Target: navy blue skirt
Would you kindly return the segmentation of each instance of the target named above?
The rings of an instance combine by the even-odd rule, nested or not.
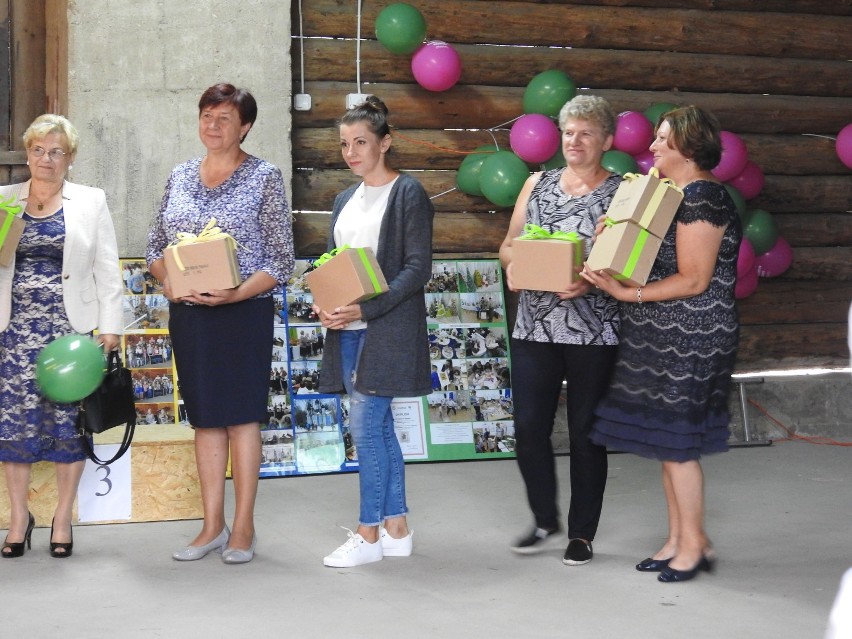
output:
[[[180,303],[170,304],[169,330],[173,344],[179,391],[191,425],[199,428],[222,427],[254,422],[265,422],[267,414],[269,374],[272,366],[273,314],[274,309],[272,297],[265,297],[214,307],[188,305]]]

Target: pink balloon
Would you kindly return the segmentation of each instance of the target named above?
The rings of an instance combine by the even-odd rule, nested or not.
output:
[[[738,275],[735,286],[735,295],[736,299],[743,299],[753,294],[757,287],[758,283],[758,275],[756,269],[752,269],[742,275]]]
[[[716,167],[712,170],[713,175],[719,180],[723,182],[727,182],[731,180],[741,173],[745,167],[748,160],[747,148],[744,142],[736,134],[723,130],[720,134],[722,145],[722,153],[720,161]]]
[[[560,131],[551,118],[540,114],[526,114],[517,119],[510,130],[510,145],[515,154],[525,161],[531,163],[542,163],[554,156],[560,147]]]
[[[792,249],[787,241],[783,237],[779,236],[774,246],[765,253],[757,257],[755,261],[756,267],[756,271],[759,276],[769,278],[776,277],[784,273],[791,265],[793,258],[793,254]]]
[[[747,161],[745,166],[741,173],[729,181],[729,184],[738,190],[745,200],[749,200],[757,196],[763,188],[765,180],[764,175],[760,167],[751,161]]]
[[[654,158],[653,154],[654,153],[647,149],[641,153],[634,155],[634,159],[644,174],[648,174],[650,170],[654,165]],[[660,177],[664,177],[662,173],[660,173]]]
[[[737,264],[737,272],[738,278],[744,276],[748,271],[754,270],[755,265],[756,255],[753,246],[748,238],[744,237],[743,236],[739,249]]]
[[[443,41],[430,41],[420,47],[412,56],[411,65],[412,72],[417,82],[425,89],[437,92],[447,90],[456,84],[460,78],[462,71],[462,66],[460,57],[453,47]]]
[[[852,168],[852,122],[843,128],[838,134],[836,141],[836,150],[838,157],[848,168]]]
[[[653,126],[645,115],[639,112],[631,111],[625,111],[618,115],[613,143],[614,148],[632,155],[635,155],[647,150],[653,140]]]

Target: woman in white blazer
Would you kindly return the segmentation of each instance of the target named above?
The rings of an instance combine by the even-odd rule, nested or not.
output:
[[[10,265],[0,267],[0,451],[10,502],[10,526],[0,552],[2,558],[21,557],[30,546],[35,521],[27,502],[31,465],[39,460],[55,462],[58,495],[49,544],[51,557],[62,558],[72,555],[73,541],[71,526],[72,509],[86,457],[76,425],[77,404],[55,404],[41,395],[35,380],[35,359],[44,346],[58,337],[73,333],[86,334],[98,329],[98,340],[106,350],[118,349],[122,327],[122,278],[119,270],[116,237],[103,190],[66,182],[65,178],[77,151],[78,135],[72,124],[63,116],[48,114],[38,117],[23,134],[31,179],[24,183],[0,187],[0,198],[12,198],[24,208],[25,229]]]

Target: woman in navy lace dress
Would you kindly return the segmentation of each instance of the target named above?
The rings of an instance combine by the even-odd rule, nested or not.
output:
[[[621,301],[622,332],[617,363],[610,390],[597,409],[591,438],[600,445],[662,461],[664,487],[669,516],[667,539],[659,552],[635,566],[640,571],[660,572],[660,582],[684,581],[713,566],[713,551],[704,528],[703,475],[699,460],[702,455],[727,450],[729,416],[727,406],[730,378],[735,362],[739,327],[734,294],[737,258],[742,232],[735,205],[722,184],[709,171],[719,163],[721,148],[717,119],[696,107],[684,107],[663,115],[652,146],[656,167],[683,189],[685,197],[666,236],[646,286],[637,288],[625,286],[603,273],[584,271],[585,278]]]
[[[292,272],[294,260],[291,222],[280,169],[245,152],[240,146],[256,119],[257,105],[251,93],[228,84],[217,84],[204,91],[199,102],[199,136],[208,153],[174,168],[169,178],[161,206],[149,235],[147,259],[151,273],[163,283],[164,292],[170,303],[169,325],[182,398],[195,435],[195,447],[204,511],[203,529],[191,544],[173,553],[174,560],[197,560],[212,551],[221,552],[224,563],[245,563],[253,559],[255,546],[254,509],[261,459],[260,422],[267,420],[268,380],[272,362],[274,290],[284,284]],[[163,251],[179,232],[200,233],[211,218],[239,243],[238,260],[242,282],[235,288],[174,298],[163,260]],[[225,524],[224,507],[225,476],[230,451],[236,510],[232,530]]]
[[[0,555],[7,559],[23,555],[35,522],[27,501],[31,467],[35,461],[55,462],[58,498],[52,521],[49,553],[58,559],[70,556],[74,547],[71,526],[72,509],[86,457],[75,423],[78,405],[53,403],[42,395],[35,381],[35,359],[44,346],[62,335],[100,331],[97,340],[108,350],[118,349],[122,314],[122,280],[119,268],[115,234],[103,190],[66,182],[65,178],[77,151],[78,135],[73,125],[63,116],[48,114],[38,117],[23,134],[31,180],[24,183],[0,187],[0,198],[7,199],[11,196],[25,206],[25,229],[11,265],[0,267],[0,455],[10,499],[10,527]]]

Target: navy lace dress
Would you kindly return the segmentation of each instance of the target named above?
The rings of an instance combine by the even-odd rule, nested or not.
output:
[[[35,219],[24,213],[25,229],[17,249],[12,289],[11,323],[0,335],[0,461],[23,463],[42,461],[70,463],[85,459],[80,436],[75,427],[77,404],[56,404],[43,397],[35,380],[35,360],[42,348],[57,337],[73,333],[64,308],[61,281],[65,228],[64,215],[62,209],[50,217]]]
[[[707,291],[690,298],[652,303],[621,305],[621,332],[618,359],[610,389],[598,407],[591,437],[594,442],[610,449],[630,452],[658,460],[685,461],[698,459],[702,454],[727,451],[729,417],[727,402],[738,342],[739,325],[734,296],[737,258],[742,231],[734,203],[722,185],[708,181],[695,181],[684,188],[685,197],[665,238],[648,281],[661,280],[677,272],[675,241],[677,223],[688,224],[703,221],[726,228],[713,276]]]

